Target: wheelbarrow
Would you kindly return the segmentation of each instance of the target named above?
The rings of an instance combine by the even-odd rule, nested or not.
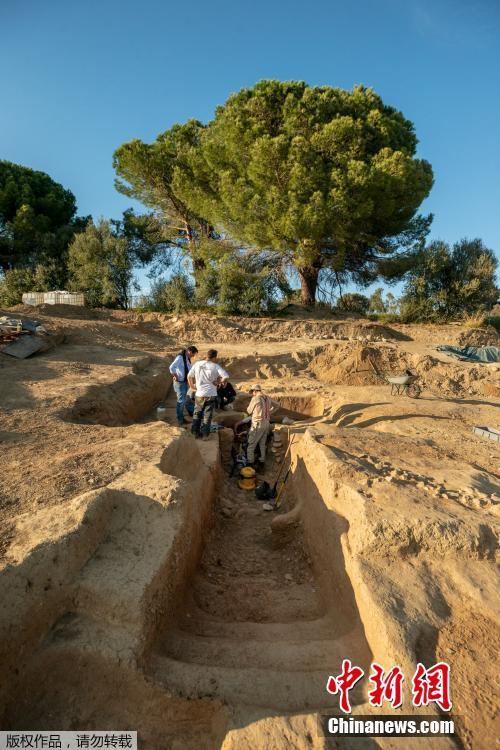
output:
[[[384,376],[387,383],[391,384],[391,395],[406,395],[411,398],[417,398],[421,395],[422,389],[416,381],[418,380],[418,376],[406,370],[405,374],[398,376]]]
[[[384,373],[380,373],[370,358],[370,363],[376,375],[385,382],[391,385],[391,395],[405,395],[410,398],[419,398],[422,392],[422,388],[418,383],[418,375],[414,374],[408,369],[401,375],[388,375]]]

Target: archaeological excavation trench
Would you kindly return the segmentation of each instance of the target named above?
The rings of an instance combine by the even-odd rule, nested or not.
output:
[[[77,423],[106,425],[111,426],[130,424],[139,420],[152,411],[153,407],[171,391],[171,378],[164,364],[154,357],[142,357],[134,363],[132,373],[125,375],[115,382],[91,385],[75,402],[69,409],[65,409],[60,415],[64,420]]]
[[[252,493],[236,489],[234,480],[224,478],[215,503],[215,524],[209,535],[197,571],[187,583],[182,604],[176,618],[158,637],[150,665],[154,677],[167,688],[187,697],[218,698],[230,705],[246,704],[282,712],[320,709],[329,705],[325,687],[329,669],[340,667],[343,656],[348,653],[363,666],[369,664],[370,652],[356,607],[353,592],[343,564],[339,543],[340,525],[331,549],[335,564],[322,576],[315,571],[315,562],[302,530],[303,526],[293,495],[289,494],[284,512],[272,520],[260,508]],[[311,515],[321,510],[308,506]],[[324,550],[324,563],[329,553]]]
[[[363,544],[375,546],[362,511],[363,495],[309,424],[325,415],[325,398],[306,392],[279,398],[282,414],[299,421],[290,453],[291,471],[280,512],[266,513],[252,492],[245,492],[229,474],[229,450],[233,432],[226,428],[206,442],[195,441],[187,432],[149,419],[156,403],[168,393],[169,380],[147,362],[117,383],[94,385],[61,417],[70,421],[113,426],[134,424],[148,448],[146,459],[110,484],[77,497],[69,503],[66,516],[55,524],[48,511],[24,522],[38,524],[43,533],[32,547],[19,546],[3,577],[3,598],[7,606],[0,618],[0,655],[7,679],[0,690],[1,729],[139,729],[141,748],[238,748],[239,736],[258,720],[277,720],[276,737],[281,736],[283,717],[309,716],[337,706],[337,699],[325,692],[328,675],[339,673],[345,658],[367,671],[372,660],[409,666],[414,656],[410,645],[419,638],[418,627],[406,643],[396,617],[389,617],[370,584],[370,552],[364,553]],[[366,713],[367,680],[360,682],[350,696],[354,709]],[[315,723],[297,741],[297,748],[316,746],[306,738],[318,730]],[[270,454],[265,475],[271,482],[278,470]],[[172,421],[174,417],[173,393],[167,399]],[[277,425],[286,442],[287,428]],[[369,748],[385,747],[374,740]],[[236,731],[235,745],[227,738]],[[451,746],[437,743],[432,749]]]
[[[274,715],[313,712],[332,705],[324,687],[329,673],[339,670],[346,655],[365,669],[372,658],[344,561],[340,539],[346,523],[323,507],[321,495],[309,493],[305,504],[296,494],[304,491],[298,477],[305,468],[298,466],[280,514],[265,514],[253,494],[240,490],[221,465],[216,439],[199,447],[188,435],[173,438],[160,457],[159,466],[126,478],[79,508],[84,514],[77,526],[50,549],[33,551],[31,590],[47,589],[45,611],[29,625],[25,620],[17,635],[20,650],[12,662],[11,689],[5,699],[3,726],[16,729],[24,726],[73,728],[140,725],[147,743],[154,747],[159,732],[182,736],[186,747],[194,746],[202,733],[206,747],[220,747],[229,719],[221,708],[252,707]],[[206,468],[198,484],[190,480],[187,466],[196,461]],[[307,538],[326,523],[332,534],[321,534],[312,545]],[[363,701],[362,686],[352,698],[355,704]],[[154,705],[152,720],[144,715],[145,707]],[[25,616],[36,611],[27,607]]]

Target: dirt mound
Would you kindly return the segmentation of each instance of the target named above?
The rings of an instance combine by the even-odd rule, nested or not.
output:
[[[487,346],[500,346],[500,335],[493,326],[489,326],[486,328],[482,328],[470,329],[462,332],[457,339],[457,344],[462,347],[469,346],[474,346],[478,347]]]
[[[284,341],[303,338],[312,339],[327,339],[358,340],[364,342],[398,340],[409,340],[410,336],[387,326],[361,319],[349,319],[335,320],[312,315],[308,318],[301,316],[282,318],[219,317],[203,313],[189,313],[181,316],[152,312],[139,313],[132,311],[97,309],[68,305],[48,305],[30,306],[21,304],[10,308],[9,312],[29,317],[52,318],[75,321],[75,325],[81,326],[80,321],[97,321],[120,326],[123,330],[132,329],[136,332],[164,336],[184,344],[203,342],[216,344],[257,340]]]
[[[315,318],[294,320],[277,318],[217,317],[204,314],[189,314],[181,316],[171,316],[159,313],[130,314],[124,322],[128,325],[155,327],[162,332],[184,342],[199,341],[223,343],[256,339],[270,341],[282,341],[299,338],[318,339],[353,339],[367,341],[408,340],[408,336],[386,326],[361,320],[351,320],[338,322]]]
[[[228,357],[224,359],[224,366],[228,371],[232,378],[241,379],[252,379],[259,380],[273,378],[284,378],[291,377],[295,375],[306,367],[310,355],[305,352],[292,352],[273,355],[263,355],[255,354],[243,357]]]
[[[500,385],[489,382],[483,382],[481,387],[481,391],[482,395],[488,396],[492,396],[500,399]]]
[[[360,345],[356,346],[346,345],[327,347],[310,362],[310,370],[322,381],[329,384],[358,386],[380,384],[381,380],[376,374],[376,370],[380,372],[399,372],[404,370],[407,365],[406,361],[396,349],[388,348],[380,349],[373,347]]]
[[[351,321],[340,323],[335,325],[333,338],[360,340],[364,342],[376,341],[399,340],[411,340],[411,337],[401,332],[384,325],[363,321]]]
[[[388,346],[380,348],[358,344],[347,343],[343,345],[331,345],[326,347],[311,360],[309,370],[322,382],[334,385],[362,386],[367,385],[379,385],[384,381],[377,377],[376,370],[383,375],[401,375],[407,368],[420,376],[420,384],[440,396],[489,395],[496,395],[500,388],[492,382],[492,372],[482,365],[465,368],[457,363],[446,363],[429,355],[417,355],[404,352]],[[484,388],[488,389],[487,395]]]
[[[335,313],[330,309],[323,307],[310,308],[296,303],[290,303],[283,308],[279,313],[280,316],[297,319],[326,319],[351,317],[348,314],[335,312]]]
[[[409,367],[421,376],[421,384],[439,396],[460,397],[468,395],[485,395],[485,388],[497,389],[492,382],[493,378],[491,370],[483,365],[479,365],[465,368],[456,363],[445,363],[429,355],[422,356],[414,355],[409,359]],[[488,395],[495,395],[494,392]]]
[[[36,306],[20,304],[9,308],[9,312],[16,312],[31,317],[43,316],[85,320],[95,320],[101,317],[100,311],[81,306],[60,304],[58,305],[44,304]]]

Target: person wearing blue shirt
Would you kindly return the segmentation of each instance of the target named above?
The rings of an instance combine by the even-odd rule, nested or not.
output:
[[[188,413],[193,416],[194,404],[190,400],[186,405],[186,397],[189,386],[187,376],[192,367],[192,359],[199,351],[193,344],[179,353],[170,365],[169,370],[173,378],[173,386],[177,397],[176,412],[177,420],[180,427],[186,423],[184,417],[184,409],[187,408]]]

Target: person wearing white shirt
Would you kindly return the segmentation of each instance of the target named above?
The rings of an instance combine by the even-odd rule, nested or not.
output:
[[[177,419],[179,426],[185,425],[184,410],[186,406],[189,414],[192,416],[194,408],[191,401],[186,404],[186,397],[188,389],[188,374],[192,367],[192,360],[198,351],[196,347],[192,345],[183,350],[178,354],[170,365],[169,370],[173,378],[173,386],[177,397],[176,412]]]
[[[214,410],[217,399],[217,386],[229,380],[229,375],[217,362],[217,351],[212,349],[207,352],[207,359],[196,362],[188,373],[188,382],[190,387],[195,389],[195,405],[191,430],[195,438],[201,438],[208,439]]]

